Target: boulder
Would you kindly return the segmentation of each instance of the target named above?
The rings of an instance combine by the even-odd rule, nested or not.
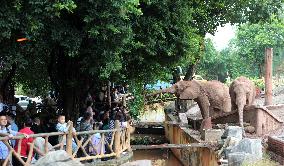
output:
[[[201,131],[201,139],[207,142],[216,142],[220,140],[221,140],[221,136],[223,135],[224,130],[220,129],[205,129]]]
[[[186,113],[180,113],[178,114],[180,122],[183,124],[188,124],[187,116]]]
[[[255,127],[251,126],[248,126],[244,127],[245,132],[251,133],[251,134],[255,132]]]
[[[253,155],[254,156],[250,159],[254,161],[261,160],[262,158],[263,153],[262,152],[262,148],[261,139],[254,139],[244,138],[244,139],[240,141],[237,145],[232,147],[231,152],[231,153],[240,152],[248,153]]]
[[[43,157],[38,160],[33,166],[84,166],[80,161],[74,160],[72,160],[70,156],[66,153],[67,152],[63,150],[59,150],[57,151],[53,151],[48,153]]]
[[[239,140],[242,140],[242,128],[238,126],[228,126],[225,131],[223,135],[222,136],[223,139],[225,139],[229,137],[233,137]]]

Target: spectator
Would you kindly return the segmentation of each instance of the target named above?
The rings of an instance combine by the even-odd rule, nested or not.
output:
[[[33,142],[33,138],[27,138],[29,137],[22,139],[22,141],[20,145],[19,144],[19,140],[16,141],[15,151],[18,151],[19,147],[20,146],[20,155],[22,160],[27,161],[28,154],[30,150],[30,145],[28,144]],[[33,122],[32,119],[29,118],[28,117],[24,123],[24,128],[19,131],[20,133],[24,133],[28,135],[34,134],[34,132],[30,129],[32,125]],[[13,156],[13,160],[12,162],[14,166],[19,166],[23,165],[17,158]]]
[[[112,88],[111,100],[117,102],[119,99],[119,93],[117,89],[115,87],[113,90]]]
[[[37,134],[38,133],[46,133],[47,131],[47,130],[41,123],[41,121],[39,117],[35,117],[37,118],[34,118],[33,124],[31,128],[32,131]]]
[[[100,133],[96,133],[92,135],[92,143],[94,148],[91,148],[90,153],[90,154],[97,155],[101,154],[101,151],[103,155],[105,153],[105,149],[104,145],[103,148],[100,144],[101,140],[101,135]],[[95,123],[94,126],[94,130],[98,130],[99,128],[99,123]],[[102,147],[103,149],[100,148]]]
[[[88,100],[87,103],[87,107],[86,112],[87,112],[91,114],[91,122],[93,125],[94,121],[93,119],[94,113],[92,108],[93,102],[89,100]]]
[[[91,114],[88,112],[86,112],[83,117],[83,118],[79,124],[76,129],[78,130],[76,131],[87,131],[92,130],[93,127],[91,123]],[[86,138],[86,134],[85,136],[82,137]]]
[[[10,125],[9,124],[8,129],[14,131],[18,132],[19,130],[17,124],[15,122],[15,118],[13,114],[10,114],[6,116],[7,118],[7,120]],[[17,140],[11,140],[12,147],[15,147],[16,141]]]
[[[16,131],[11,130],[6,127],[7,125],[7,119],[5,114],[1,113],[0,116],[0,136],[3,137],[7,136],[9,138],[13,137],[11,136],[15,136],[19,133]],[[0,141],[0,165],[3,165],[4,162],[7,157],[8,157],[9,151],[8,147],[3,143],[5,142]]]
[[[83,117],[82,121],[80,123],[77,127],[77,131],[87,131],[92,130],[93,126],[91,122],[91,114],[88,112],[86,112]],[[88,139],[88,135],[86,134],[83,135],[78,135],[79,138],[79,136],[82,137],[78,139],[84,138],[83,139],[85,140],[83,140],[84,142]],[[88,143],[88,146],[85,147],[85,150],[88,154],[89,152],[89,148],[91,145],[92,144]],[[78,156],[84,156],[83,151],[82,153],[81,149],[79,149],[78,154]]]
[[[58,118],[58,122],[56,126],[56,130],[59,132],[64,132],[64,133],[68,132],[69,126],[67,126],[67,123],[65,121],[65,115],[59,115]],[[58,141],[59,143],[63,143],[65,149],[66,147],[66,135],[63,135],[58,137]],[[76,150],[77,146],[73,138],[72,141],[72,151],[74,152]],[[74,128],[72,129],[74,133],[75,132],[76,132]]]
[[[102,129],[104,130],[108,130],[109,128],[109,120],[110,114],[109,116],[109,111],[108,110],[104,112],[102,119]]]
[[[57,132],[56,126],[57,124],[57,119],[49,119],[46,123],[46,129],[48,133],[53,132]],[[54,136],[50,136],[49,139],[50,144],[54,146],[58,144],[58,137],[60,136],[56,136],[56,135]]]

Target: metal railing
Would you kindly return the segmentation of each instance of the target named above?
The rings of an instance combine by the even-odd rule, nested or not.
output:
[[[69,127],[68,132],[57,132],[47,133],[33,134],[28,136],[35,139],[28,145],[30,146],[26,162],[22,159],[20,154],[21,150],[21,144],[23,139],[27,139],[23,135],[19,136],[15,136],[10,138],[4,137],[0,137],[0,141],[1,141],[9,148],[9,153],[3,165],[5,166],[9,163],[9,159],[13,156],[17,158],[23,165],[28,166],[30,165],[33,157],[34,151],[41,156],[45,156],[49,151],[58,150],[66,150],[67,154],[73,159],[77,159],[81,161],[101,158],[114,157],[119,158],[122,152],[127,151],[131,151],[130,140],[130,130],[129,126],[122,128],[119,121],[115,121],[115,129],[111,130],[96,130],[84,131],[73,133],[73,123],[71,122],[68,123]],[[48,138],[52,136],[59,136],[66,137],[66,143],[64,139],[58,144],[54,146],[50,146]],[[35,141],[37,137],[41,137],[45,139],[44,148],[43,152],[40,148],[35,146]],[[10,140],[18,140],[18,149],[16,152],[13,148],[8,141]],[[92,141],[93,136],[98,133],[100,134],[100,138],[98,143],[95,146]],[[72,150],[72,142],[75,142],[77,144],[76,148]],[[108,148],[109,152],[108,154],[104,153],[106,148]],[[80,149],[83,155],[78,155],[79,149]]]

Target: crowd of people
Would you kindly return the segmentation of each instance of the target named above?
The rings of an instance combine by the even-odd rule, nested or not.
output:
[[[37,116],[29,117],[25,117],[24,123],[20,124],[16,120],[17,115],[10,111],[1,111],[0,112],[0,137],[6,137],[9,141],[10,146],[14,148],[17,152],[19,149],[22,160],[26,161],[29,153],[30,143],[34,142],[34,151],[33,160],[36,160],[43,156],[45,139],[41,137],[32,138],[28,135],[40,133],[61,132],[67,132],[69,128],[68,122],[66,122],[64,114],[59,114],[56,120],[48,119],[42,119]],[[97,130],[107,130],[115,128],[115,120],[119,121],[120,127],[127,127],[130,121],[130,118],[128,109],[116,100],[116,95],[112,95],[112,105],[103,104],[99,109],[95,108],[94,99],[90,98],[86,99],[84,108],[80,110],[80,116],[74,126],[73,131],[74,133],[82,131]],[[91,155],[95,155],[102,152],[106,154],[111,153],[110,145],[113,133],[105,133],[105,139],[106,143],[104,147],[100,146],[96,146],[101,142],[101,134],[97,133],[92,135],[91,142],[93,145],[89,144],[85,147],[85,151]],[[50,150],[52,147],[61,143],[63,144],[63,148],[66,148],[66,135],[62,135],[58,136],[50,136],[48,140],[48,146]],[[0,165],[2,165],[8,156],[9,152],[9,149],[3,141],[0,141]],[[10,165],[18,166],[23,165],[15,156],[9,159]],[[22,139],[21,144],[19,144],[19,140],[12,140],[12,136],[23,135],[26,137]],[[87,135],[78,135],[79,140],[87,141],[88,137]],[[73,138],[72,143],[72,149],[74,153],[78,146]],[[79,149],[77,156],[80,157],[86,155]]]

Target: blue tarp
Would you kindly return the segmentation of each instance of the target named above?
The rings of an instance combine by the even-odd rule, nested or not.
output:
[[[148,84],[146,85],[146,89],[151,89],[158,90],[162,88],[162,89],[167,88],[172,86],[173,85],[168,82],[166,82],[158,80],[156,84]]]

